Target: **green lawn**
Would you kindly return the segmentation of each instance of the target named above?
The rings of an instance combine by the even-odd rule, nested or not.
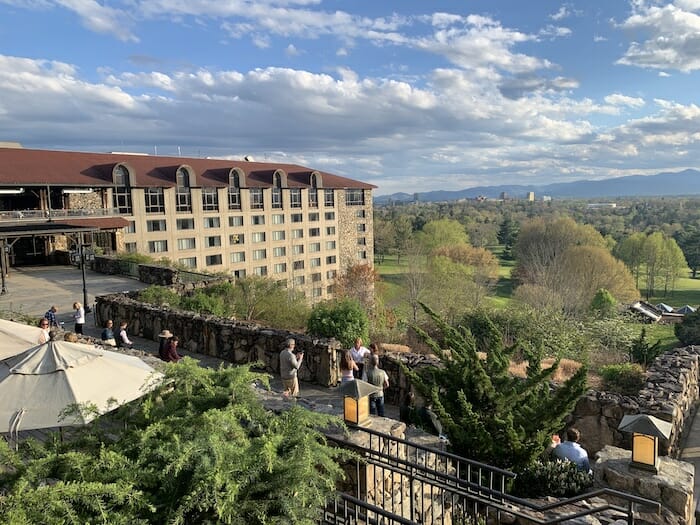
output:
[[[700,279],[682,278],[677,281],[674,292],[670,292],[666,295],[662,295],[662,291],[658,291],[655,295],[650,298],[649,302],[656,304],[663,302],[670,306],[678,308],[687,304],[696,307],[700,304]]]

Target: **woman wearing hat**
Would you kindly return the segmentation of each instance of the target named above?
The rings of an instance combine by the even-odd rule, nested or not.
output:
[[[159,340],[159,356],[162,360],[167,361],[167,352],[169,345],[170,339],[174,336],[169,330],[165,329],[160,333],[158,334]]]

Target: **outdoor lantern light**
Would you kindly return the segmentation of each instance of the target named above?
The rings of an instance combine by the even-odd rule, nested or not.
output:
[[[653,416],[643,414],[638,415],[625,415],[619,425],[618,430],[626,432],[631,432],[633,434],[632,445],[632,457],[631,466],[650,471],[654,473],[658,473],[659,462],[658,457],[658,448],[659,438],[669,439],[671,431],[671,423],[659,419]]]
[[[342,383],[340,387],[340,391],[343,396],[344,402],[344,419],[347,424],[354,426],[369,426],[370,422],[369,417],[369,396],[374,393],[380,391],[380,388],[361,380],[357,379],[355,380]]]

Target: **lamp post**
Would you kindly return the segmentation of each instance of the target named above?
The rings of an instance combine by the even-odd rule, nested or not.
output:
[[[71,260],[74,264],[78,264],[80,266],[82,274],[83,298],[83,303],[86,313],[90,313],[91,309],[89,306],[86,282],[86,272],[85,270],[86,262],[94,260],[95,255],[91,248],[91,244],[80,242],[78,245],[78,252],[73,252],[71,255]]]
[[[652,416],[644,414],[636,415],[625,415],[618,427],[618,430],[633,433],[632,450],[632,457],[631,466],[641,469],[650,471],[656,474],[659,467],[658,450],[659,438],[669,439],[671,432],[671,424]]]
[[[8,263],[7,257],[10,250],[10,248],[6,243],[6,239],[2,239],[1,249],[0,254],[0,266],[1,280],[2,286],[0,291],[0,295],[4,295],[8,292],[6,285],[6,278]]]

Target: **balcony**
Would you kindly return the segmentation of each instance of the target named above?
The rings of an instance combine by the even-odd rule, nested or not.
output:
[[[116,208],[98,209],[71,209],[41,210],[33,209],[6,211],[0,211],[0,223],[6,223],[11,222],[16,223],[45,222],[50,222],[54,220],[87,218],[116,217],[120,216]]]

